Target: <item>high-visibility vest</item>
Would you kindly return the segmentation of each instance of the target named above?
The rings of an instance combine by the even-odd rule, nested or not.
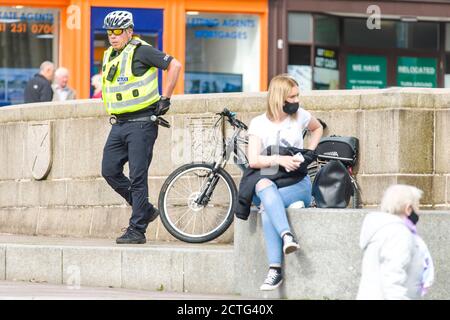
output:
[[[156,102],[160,99],[158,88],[158,73],[156,67],[152,67],[141,76],[135,76],[132,72],[132,59],[136,48],[141,45],[150,45],[141,39],[133,38],[126,46],[119,55],[110,60],[110,56],[114,49],[110,47],[104,52],[102,71],[102,95],[105,107],[109,114],[119,114],[133,112],[143,109]],[[111,73],[112,81],[108,80],[108,73]],[[110,68],[116,68],[115,74]]]

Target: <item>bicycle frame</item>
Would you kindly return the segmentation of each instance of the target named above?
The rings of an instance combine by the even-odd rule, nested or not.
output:
[[[234,160],[235,164],[243,171],[245,168],[248,161],[244,151],[238,146],[238,142],[246,144],[248,143],[247,139],[240,137],[240,133],[242,132],[242,128],[235,128],[235,129],[231,138],[224,138],[223,143],[223,151],[221,156],[219,160],[213,163],[213,170],[209,173],[207,183],[206,181],[205,187],[194,202],[200,205],[206,205],[209,201],[213,191],[218,182],[219,178],[216,173],[221,169],[225,167],[231,156],[233,153],[235,155]],[[219,120],[222,120],[222,126],[224,126],[224,117],[222,116]]]

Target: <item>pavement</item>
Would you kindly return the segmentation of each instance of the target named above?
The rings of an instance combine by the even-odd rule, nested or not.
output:
[[[134,290],[118,288],[80,287],[61,285],[53,285],[45,283],[39,283],[15,281],[0,281],[0,300],[229,300],[242,299],[240,296],[228,295],[201,294],[168,292],[155,292],[143,290]]]

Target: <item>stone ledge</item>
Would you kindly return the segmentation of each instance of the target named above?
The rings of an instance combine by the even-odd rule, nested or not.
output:
[[[322,90],[302,91],[300,99],[306,109],[317,110],[333,110],[372,109],[376,108],[383,109],[419,108],[432,109],[450,109],[450,89],[400,88],[388,88],[386,89],[351,90]],[[58,119],[98,117],[108,117],[101,100],[95,99],[81,99],[71,101],[38,103],[9,106],[0,108],[0,123],[51,120]],[[225,105],[236,112],[249,112],[264,111],[267,92],[256,92],[254,93],[230,93],[174,95],[172,99],[172,107],[169,115],[175,111],[179,114],[192,113],[219,112]]]

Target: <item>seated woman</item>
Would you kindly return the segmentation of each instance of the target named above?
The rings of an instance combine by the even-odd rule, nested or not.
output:
[[[290,75],[282,74],[273,78],[269,84],[267,109],[265,113],[252,119],[248,130],[249,138],[248,150],[249,166],[254,169],[262,169],[277,166],[283,167],[286,172],[293,171],[299,168],[302,160],[295,156],[287,156],[276,154],[268,156],[260,153],[269,146],[292,147],[303,149],[303,131],[306,127],[311,131],[311,135],[308,149],[315,150],[324,131],[319,121],[307,111],[299,107],[299,89],[298,84]],[[295,251],[299,246],[292,233],[287,219],[286,208],[294,202],[302,201],[307,208],[311,202],[311,182],[308,175],[302,175],[300,180],[288,186],[278,188],[274,182],[267,178],[262,178],[256,183],[255,192],[261,203],[262,221],[267,254],[269,265],[269,272],[260,290],[273,290],[281,285],[283,279],[281,270],[283,253],[288,254]]]

